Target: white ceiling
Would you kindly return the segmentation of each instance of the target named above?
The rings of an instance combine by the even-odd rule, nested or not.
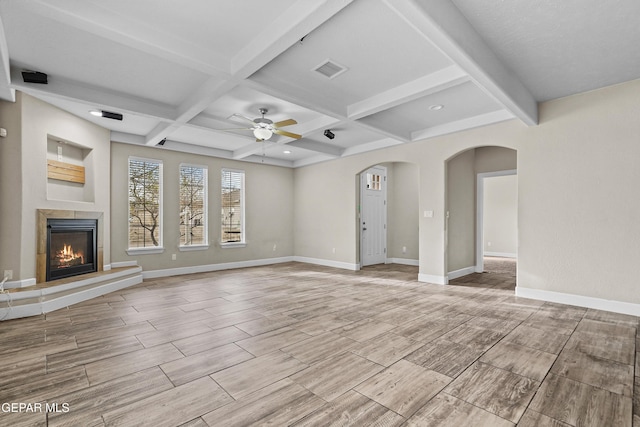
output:
[[[177,2],[172,0],[56,0],[0,0],[0,99],[13,100],[15,90],[23,91],[111,130],[113,141],[153,146],[166,138],[163,149],[296,167],[511,119],[532,127],[537,124],[537,103],[634,79],[640,78],[640,25],[640,3],[636,0],[536,0],[324,0],[238,0]],[[232,115],[259,118],[259,108],[268,108],[267,117],[276,122],[293,117],[298,123],[283,129],[303,136],[298,140],[275,135],[267,143],[257,142],[249,130],[227,130],[247,127],[248,122]],[[331,80],[313,70],[328,59],[348,69]],[[35,70],[48,74],[48,85],[23,83],[22,70]],[[93,108],[123,113],[123,122],[88,115]],[[328,128],[336,135],[331,141],[322,134]],[[441,104],[440,111],[429,108]]]

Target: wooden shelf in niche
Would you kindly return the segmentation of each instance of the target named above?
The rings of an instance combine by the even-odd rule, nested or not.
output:
[[[47,176],[49,179],[53,179],[77,183],[84,184],[85,182],[85,167],[73,164],[58,161],[50,159],[47,159]]]

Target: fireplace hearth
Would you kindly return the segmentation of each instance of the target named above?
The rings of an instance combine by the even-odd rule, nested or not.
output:
[[[54,280],[98,271],[97,254],[97,231],[98,225],[96,219],[47,219],[47,240],[46,263],[46,281]]]

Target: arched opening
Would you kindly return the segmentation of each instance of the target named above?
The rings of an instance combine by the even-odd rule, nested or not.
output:
[[[382,264],[406,265],[417,267],[419,263],[419,170],[416,164],[405,162],[384,162],[367,168],[357,174],[357,237],[357,257],[360,268]],[[378,213],[373,210],[384,209],[384,223],[381,230],[375,224]],[[385,196],[382,206],[373,199],[379,193]],[[382,257],[376,253],[379,241],[384,241]],[[384,176],[380,176],[383,170]]]
[[[446,269],[448,281],[464,282],[466,276],[487,271],[484,267],[489,264],[489,271],[506,275],[503,279],[505,286],[515,286],[515,272],[517,256],[517,151],[510,148],[488,146],[474,148],[457,154],[446,161],[446,221],[445,225]]]

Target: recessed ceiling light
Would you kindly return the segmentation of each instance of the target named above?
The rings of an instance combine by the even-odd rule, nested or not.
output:
[[[444,107],[445,106],[440,104],[430,105],[429,109],[433,111],[438,111],[443,109]]]
[[[282,152],[285,154],[289,154],[293,153],[289,150],[286,150]]]

